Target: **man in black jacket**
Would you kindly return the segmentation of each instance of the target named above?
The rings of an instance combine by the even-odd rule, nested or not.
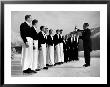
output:
[[[39,65],[40,63],[40,68],[47,69],[49,68],[47,67],[46,66],[46,52],[47,54],[46,49],[46,39],[45,30],[45,26],[41,26],[40,29],[41,30],[38,35],[38,47],[41,54],[40,58],[40,62]]]
[[[73,51],[74,58],[73,59],[77,61],[78,59],[79,61],[78,56],[78,47],[79,41],[78,43],[79,38],[76,32],[74,32],[74,38],[73,42],[74,52]]]
[[[66,35],[63,42],[64,55],[64,62],[68,63],[66,62],[68,62],[68,58],[69,54],[68,56],[69,51],[68,53],[69,49],[68,42],[68,35]]]
[[[60,32],[58,28],[56,31],[56,34],[54,36],[54,40],[55,52],[55,63],[58,64],[61,62],[60,55],[60,47],[59,42],[60,44],[60,37],[59,36]]]
[[[23,54],[22,58],[23,56],[22,61],[22,69],[24,73],[33,73],[31,72],[36,73],[33,69],[32,67],[33,65],[33,37],[31,27],[31,22],[32,20],[31,15],[26,15],[25,18],[25,22],[20,25],[20,33],[21,37],[23,40],[24,44],[22,52],[23,53],[22,56]]]
[[[75,60],[74,59],[74,40],[73,31],[72,33],[71,31],[70,36],[68,39],[69,51],[69,61]]]
[[[54,65],[54,42],[52,33],[53,31],[51,28],[49,31],[49,35],[47,37],[47,42],[48,54],[47,59],[48,57],[48,64],[50,65]]]
[[[91,46],[91,40],[90,35],[91,37],[91,32],[89,28],[88,29],[89,24],[88,23],[84,23],[83,25],[83,29],[84,29],[82,32],[82,36],[79,37],[83,40],[83,42],[84,54],[85,60],[85,64],[82,66],[86,67],[90,66],[90,52],[92,51]],[[80,31],[79,29],[78,31]]]
[[[38,33],[37,32],[38,20],[34,19],[32,22],[32,27],[31,28],[33,39],[33,70],[38,71],[40,70],[38,66]]]

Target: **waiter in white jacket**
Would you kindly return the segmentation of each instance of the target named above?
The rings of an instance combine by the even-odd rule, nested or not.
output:
[[[22,69],[23,73],[35,73],[37,72],[33,70],[33,39],[31,27],[32,18],[31,15],[26,15],[25,18],[25,22],[20,25],[20,32],[21,38],[22,38],[24,43],[22,53],[23,53],[22,56],[23,54],[22,59]]]

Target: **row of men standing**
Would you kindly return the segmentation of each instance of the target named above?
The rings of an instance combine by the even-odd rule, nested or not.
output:
[[[47,65],[53,65],[51,66],[58,64],[63,64],[61,63],[66,62],[74,60],[78,60],[78,47],[79,41],[77,40],[81,39],[83,40],[83,44],[84,52],[85,62],[84,66],[86,67],[90,66],[90,61],[91,43],[90,36],[91,34],[89,29],[88,28],[89,24],[88,23],[84,23],[83,28],[85,30],[77,30],[78,32],[82,32],[82,36],[79,36],[76,32],[75,34],[71,33],[69,38],[64,38],[62,35],[62,31],[64,30],[56,30],[56,33],[53,37],[52,31],[54,30],[50,29],[49,31],[49,35],[47,35],[48,30],[49,29],[44,26],[41,26],[40,29],[41,30],[38,34],[37,32],[37,28],[38,20],[36,20],[36,19],[32,21],[31,15],[26,15],[25,18],[25,22],[20,25],[20,32],[21,38],[22,38],[24,43],[22,51],[22,56],[21,60],[22,66],[22,71],[25,73],[35,73],[41,69],[48,69]],[[32,23],[32,27],[31,25]]]
[[[22,51],[22,61],[21,59],[22,67],[22,71],[25,73],[35,73],[41,69],[47,69],[49,68],[45,65],[55,65],[57,63],[63,63],[64,61],[63,45],[63,41],[62,30],[56,30],[56,33],[53,37],[52,35],[52,31],[54,30],[50,29],[49,31],[49,35],[47,35],[47,29],[49,29],[44,26],[41,26],[40,29],[41,30],[38,34],[36,31],[37,26],[38,22],[38,20],[36,20],[36,19],[32,21],[31,15],[26,15],[25,18],[25,22],[20,25],[20,33],[22,40],[23,38],[24,43]],[[32,26],[29,25],[32,23]]]
[[[65,62],[72,61],[76,60],[77,62],[79,60],[78,56],[78,52],[79,40],[79,35],[76,33],[71,32],[69,38],[68,35],[66,35],[63,46],[64,48],[64,60]]]

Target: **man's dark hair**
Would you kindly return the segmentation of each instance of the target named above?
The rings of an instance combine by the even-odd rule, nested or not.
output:
[[[88,23],[84,23],[85,26],[89,26],[89,24]]]
[[[40,26],[40,30],[42,30],[44,27],[45,26]]]
[[[25,18],[26,21],[29,17],[30,18],[31,15],[26,15]]]
[[[49,32],[53,31],[54,30],[50,29]]]
[[[38,23],[38,20],[34,19],[32,22],[32,25],[35,25],[35,23]]]
[[[56,32],[59,32],[59,29],[57,29]]]

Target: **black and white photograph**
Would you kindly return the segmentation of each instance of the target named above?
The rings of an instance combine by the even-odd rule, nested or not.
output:
[[[87,5],[73,4],[69,5],[69,4],[33,4],[24,4],[20,5],[18,4],[14,5],[10,4],[5,6],[4,16],[5,18],[4,22],[6,22],[5,24],[5,28],[4,32],[6,32],[5,35],[5,54],[9,54],[7,55],[6,55],[4,60],[5,64],[4,73],[5,71],[5,82],[9,84],[21,84],[31,84],[54,83],[74,83],[72,84],[79,83],[96,83],[97,80],[100,83],[106,82],[106,65],[107,61],[106,54],[106,44],[107,18],[106,13],[107,15],[107,9],[106,5],[96,5],[91,4],[93,5],[85,4]]]
[[[12,11],[11,14],[11,51],[12,49],[11,56],[11,75],[14,76],[25,76],[50,77],[100,77],[100,12],[98,11],[33,11],[29,12],[25,11]]]

